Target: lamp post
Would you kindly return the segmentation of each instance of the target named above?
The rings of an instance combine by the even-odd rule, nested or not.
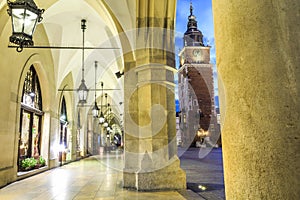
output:
[[[19,47],[17,47],[17,51],[20,52],[22,51],[24,46],[33,46],[34,43],[32,39],[32,36],[35,30],[37,23],[41,22],[43,18],[41,16],[44,11],[44,9],[39,9],[36,5],[33,0],[17,0],[13,2],[7,0],[8,7],[9,7],[7,11],[10,17],[11,17],[12,25],[12,34],[9,39],[12,43],[19,45]]]
[[[84,49],[85,51],[84,45],[85,39],[84,35],[86,27],[86,21],[87,20],[83,19],[81,21],[81,27],[83,35],[82,53],[82,78],[81,83],[77,91],[78,92],[79,102],[81,104],[82,104],[86,103],[88,92],[87,86],[86,86],[84,78]]]

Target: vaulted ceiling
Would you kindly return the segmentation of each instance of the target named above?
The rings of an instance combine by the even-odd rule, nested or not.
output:
[[[124,65],[122,47],[120,40],[119,34],[130,30],[134,28],[135,16],[135,0],[43,0],[34,0],[38,7],[45,9],[42,22],[38,26],[43,26],[48,38],[48,44],[39,44],[35,43],[35,45],[65,46],[82,46],[82,40],[81,19],[87,19],[87,28],[85,32],[85,47],[116,47],[120,49],[85,50],[85,58],[84,62],[86,83],[89,88],[94,88],[94,62],[98,60],[97,77],[97,89],[101,88],[99,82],[104,81],[104,88],[117,89],[122,90],[116,90],[108,91],[110,98],[114,100],[114,104],[119,104],[123,99],[123,81],[115,76],[115,73],[122,70]],[[56,85],[57,90],[66,76],[71,73],[75,84],[79,85],[81,79],[82,55],[82,50],[62,50],[52,49],[52,56],[56,78]],[[7,44],[11,28],[11,23],[7,14],[6,24],[0,24],[1,29],[0,34],[7,34]],[[6,12],[7,7],[6,0],[0,0],[0,12]],[[33,40],[35,35],[39,29],[34,33]],[[89,98],[93,98],[92,94]]]

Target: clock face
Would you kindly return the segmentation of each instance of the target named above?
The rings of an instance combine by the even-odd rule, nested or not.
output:
[[[194,49],[193,51],[193,55],[197,57],[200,56],[201,53],[199,49]]]

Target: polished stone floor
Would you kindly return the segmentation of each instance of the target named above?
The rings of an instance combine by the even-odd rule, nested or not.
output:
[[[156,200],[177,200],[188,199],[192,200],[201,199],[224,199],[224,190],[222,164],[221,149],[214,149],[204,159],[199,159],[199,149],[192,149],[186,150],[178,149],[181,156],[181,165],[187,174],[187,185],[188,189],[183,191],[138,192],[127,190],[122,187],[122,172],[118,170],[118,166],[122,166],[123,155],[119,152],[113,152],[99,156],[94,156],[56,168],[34,176],[18,181],[0,189],[0,200],[84,200],[142,200],[147,199]]]

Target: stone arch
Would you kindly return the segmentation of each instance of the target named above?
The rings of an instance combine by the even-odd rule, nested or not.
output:
[[[38,155],[48,160],[48,150],[49,144],[48,140],[50,132],[49,127],[44,124],[48,122],[49,117],[46,109],[50,107],[49,94],[51,90],[48,86],[50,82],[48,78],[50,78],[49,74],[46,74],[40,62],[40,57],[36,54],[32,54],[27,60],[23,66],[19,78],[17,86],[18,90],[17,97],[16,121],[15,125],[16,135],[19,139],[21,120],[20,114],[21,112],[21,105],[24,85],[25,81],[25,76],[32,66],[34,70],[38,79],[40,92],[41,92],[42,109],[43,115],[40,115],[39,120],[38,127],[40,132],[37,134],[41,134],[38,139],[40,144],[38,147]],[[15,145],[16,155],[14,159],[19,162],[19,140],[15,140]],[[16,163],[17,167],[20,163]],[[29,133],[32,134],[34,133]],[[31,155],[26,155],[29,156]]]
[[[77,112],[75,108],[74,95],[76,95],[76,91],[72,91],[74,87],[73,78],[71,71],[64,79],[61,84],[59,88],[59,90],[57,94],[58,98],[56,99],[58,100],[57,105],[58,103],[57,112],[57,117],[58,121],[60,121],[60,117],[62,102],[63,98],[65,99],[67,114],[68,123],[67,130],[69,138],[68,150],[70,154],[71,155],[67,155],[68,159],[72,160],[76,159],[76,132],[77,126],[76,119],[77,121],[76,114]],[[60,132],[60,128],[58,125],[57,130],[58,128],[58,133]],[[60,141],[55,141],[56,143]]]
[[[75,105],[74,102],[74,93],[76,93],[76,91],[69,91],[72,90],[75,88],[73,81],[73,77],[71,71],[64,79],[61,84],[58,88],[59,90],[57,94],[58,98],[58,102],[57,102],[59,106],[58,107],[57,114],[58,112],[58,120],[61,107],[62,98],[64,97],[66,102],[68,118],[70,122],[74,123],[75,118],[75,114],[73,111],[73,107],[72,109],[71,105]]]

